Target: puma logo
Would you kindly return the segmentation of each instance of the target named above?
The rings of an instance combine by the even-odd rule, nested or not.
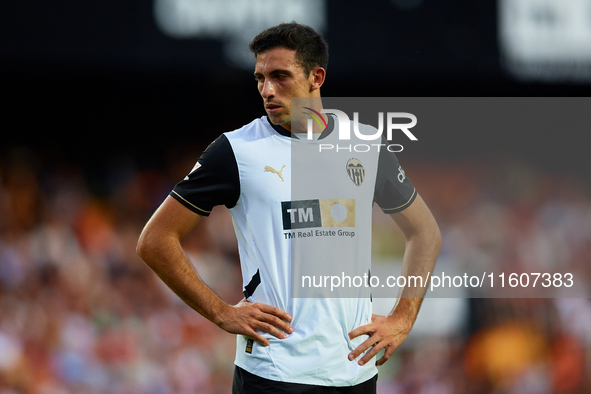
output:
[[[284,179],[282,175],[282,172],[284,168],[286,165],[283,165],[280,171],[278,171],[273,168],[269,166],[265,166],[264,171],[267,172],[271,172],[276,174],[280,177],[283,182],[284,180]]]

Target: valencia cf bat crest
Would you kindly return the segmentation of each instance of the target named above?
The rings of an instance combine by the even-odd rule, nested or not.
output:
[[[360,160],[355,158],[352,158],[348,160],[346,167],[347,172],[350,178],[355,184],[355,185],[360,186],[364,179],[365,174],[365,170],[363,165]]]

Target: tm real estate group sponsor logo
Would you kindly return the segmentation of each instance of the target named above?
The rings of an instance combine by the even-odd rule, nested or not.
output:
[[[342,199],[321,199],[290,201],[283,201],[281,204],[282,208],[283,230],[303,230],[301,231],[292,231],[284,233],[285,239],[310,237],[319,236],[339,236],[354,237],[355,217],[355,199]],[[334,229],[321,230],[329,227],[343,227],[354,228],[350,230]]]

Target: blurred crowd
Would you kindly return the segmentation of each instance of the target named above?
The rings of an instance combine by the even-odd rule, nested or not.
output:
[[[230,393],[236,339],[184,305],[135,254],[137,238],[146,221],[174,186],[192,167],[199,152],[178,155],[161,169],[139,167],[132,157],[116,157],[88,171],[72,163],[44,158],[27,148],[8,149],[0,160],[0,394],[27,393],[139,393],[151,394],[184,393]],[[587,298],[467,298],[454,316],[455,324],[431,324],[428,330],[417,328],[379,373],[379,394],[512,393],[591,393],[591,304]],[[406,163],[405,170],[437,218],[444,238],[440,261],[466,271],[494,265],[512,272],[529,272],[540,267],[571,272],[589,289],[591,285],[591,184],[580,177],[545,172],[517,161],[494,167],[481,163]],[[237,303],[243,295],[236,243],[228,211],[217,206],[209,218],[200,222],[182,243],[201,277],[228,303]],[[374,233],[374,254],[401,258],[404,241],[391,222],[376,218]],[[446,300],[426,300],[424,307],[444,308]]]

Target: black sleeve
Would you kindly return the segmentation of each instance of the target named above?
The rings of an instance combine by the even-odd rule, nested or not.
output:
[[[395,154],[387,150],[388,140],[383,141],[386,145],[380,150],[378,164],[378,170],[374,195],[374,201],[379,205],[383,212],[389,214],[399,212],[411,205],[417,194],[416,190],[411,181],[404,172]]]
[[[189,209],[203,216],[208,216],[214,206],[223,204],[229,208],[235,206],[240,194],[240,183],[237,163],[231,146],[226,136],[222,135],[212,142],[201,155],[192,171],[174,187],[170,195]]]

